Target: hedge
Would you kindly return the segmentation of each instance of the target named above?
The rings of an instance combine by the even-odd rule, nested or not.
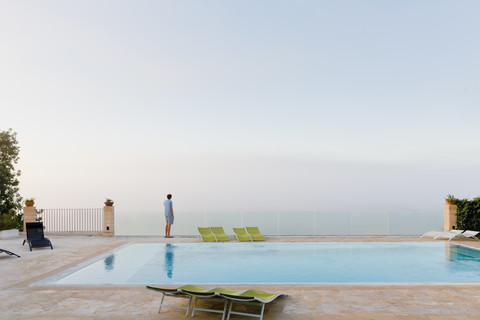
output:
[[[457,211],[457,219],[458,229],[465,230],[475,230],[480,231],[480,196],[472,200],[464,199],[456,199]]]

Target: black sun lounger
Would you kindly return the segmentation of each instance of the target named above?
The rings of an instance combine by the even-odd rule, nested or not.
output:
[[[0,249],[0,253],[4,252],[5,253],[11,256],[13,255],[19,257],[20,257],[20,256],[12,252],[2,249]]]
[[[26,232],[27,238],[23,241],[23,246],[27,241],[32,252],[32,248],[39,247],[46,247],[50,246],[52,250],[53,248],[52,244],[49,239],[44,237],[44,233],[43,224],[42,222],[27,222],[26,225]]]

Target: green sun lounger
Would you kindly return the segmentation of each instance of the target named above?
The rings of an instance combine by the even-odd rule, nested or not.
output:
[[[236,295],[241,294],[245,290],[237,290],[225,288],[217,287],[218,288],[213,288],[204,293],[197,294],[193,293],[191,294],[196,298],[193,307],[191,316],[194,317],[195,311],[202,311],[207,312],[218,313],[222,314],[222,320],[226,320],[225,319],[227,315],[227,311],[229,300],[222,296],[222,294],[231,295]],[[215,301],[223,303],[223,309],[213,309],[201,308],[197,307],[198,300],[206,300]],[[214,293],[214,296],[208,295]]]
[[[283,293],[273,293],[257,290],[237,290],[219,287],[213,288],[208,288],[192,285],[186,285],[176,288],[164,288],[149,286],[146,288],[162,293],[162,298],[159,309],[159,313],[162,307],[169,307],[187,310],[186,315],[187,317],[191,310],[193,318],[195,310],[222,314],[222,320],[229,319],[231,314],[241,315],[255,317],[263,319],[265,305],[273,301],[278,297],[287,294]],[[260,314],[241,312],[232,310],[234,303],[261,306]],[[185,298],[189,300],[188,307],[168,305],[163,303],[165,296]],[[223,310],[219,309],[209,309],[197,307],[198,300],[212,300],[223,303]],[[195,299],[194,303],[192,309],[192,299]]]
[[[239,242],[249,242],[253,241],[250,235],[246,232],[245,228],[233,228],[233,230]]]
[[[244,291],[241,291],[224,288],[208,288],[192,285],[185,285],[180,287],[171,289],[172,288],[164,288],[149,286],[146,288],[162,293],[162,298],[158,312],[160,313],[162,307],[168,307],[187,310],[185,315],[188,316],[191,309],[191,316],[194,317],[195,311],[202,311],[222,314],[222,320],[225,320],[229,301],[220,295],[221,294],[237,295]],[[165,296],[180,298],[185,298],[189,300],[187,307],[163,304]],[[198,300],[209,300],[219,302],[223,304],[223,309],[210,309],[197,307]],[[193,306],[192,305],[192,300],[194,301]]]
[[[230,241],[230,239],[228,235],[224,232],[223,227],[210,227],[210,229],[214,235],[217,241],[223,242],[224,241]]]
[[[265,241],[265,237],[260,232],[258,228],[259,227],[246,227],[246,230],[250,235],[253,241]]]
[[[198,227],[198,230],[202,238],[203,242],[215,242],[217,241],[214,235],[210,229],[211,228],[206,228]]]
[[[211,289],[207,288],[191,285],[186,285],[178,288],[164,288],[149,286],[145,286],[149,289],[162,293],[162,297],[159,308],[158,313],[160,313],[162,307],[167,307],[187,310],[185,316],[188,316],[190,312],[192,304],[193,295],[189,294],[189,292],[194,292],[198,293],[205,292]],[[189,301],[187,307],[172,305],[164,304],[165,296],[171,297],[188,299]],[[209,294],[212,295],[212,293]]]
[[[220,295],[230,301],[230,307],[229,305],[227,320],[229,320],[231,314],[248,316],[252,317],[256,317],[262,320],[264,315],[265,305],[273,301],[277,298],[283,295],[288,295],[284,293],[271,293],[263,291],[257,290],[246,290],[241,293],[236,295],[222,294]],[[240,304],[255,305],[261,307],[260,314],[241,312],[232,310],[234,303]]]

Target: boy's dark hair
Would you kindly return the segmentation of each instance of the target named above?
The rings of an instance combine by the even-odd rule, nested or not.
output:
[[[171,194],[167,194],[167,199],[171,200],[170,199],[172,198],[172,195]]]

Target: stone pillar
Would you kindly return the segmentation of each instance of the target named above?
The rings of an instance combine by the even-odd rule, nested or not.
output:
[[[103,210],[104,214],[104,223],[102,236],[113,236],[114,234],[114,206],[104,206]]]
[[[29,222],[36,222],[36,217],[37,219],[36,212],[36,207],[34,206],[32,207],[23,207],[23,218],[24,222],[23,229],[25,233],[26,231],[26,223]]]
[[[450,205],[446,204],[445,206],[444,204],[444,232],[448,232],[453,229],[457,229],[457,214],[456,216],[457,210],[457,206],[455,205]]]

